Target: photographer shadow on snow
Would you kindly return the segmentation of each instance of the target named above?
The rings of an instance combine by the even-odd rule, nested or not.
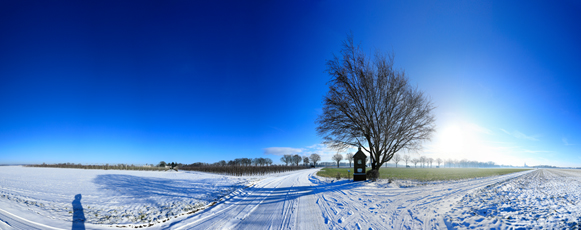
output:
[[[72,230],[85,230],[85,225],[84,223],[86,219],[84,214],[83,209],[81,202],[82,195],[78,193],[75,197],[74,201],[72,202],[73,214],[72,226]]]

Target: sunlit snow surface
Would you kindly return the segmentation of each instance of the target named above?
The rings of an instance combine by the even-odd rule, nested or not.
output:
[[[116,224],[126,224],[147,223],[164,220],[206,205],[217,198],[230,193],[235,189],[242,188],[249,182],[250,178],[241,178],[194,172],[175,172],[104,170],[65,169],[51,168],[37,168],[14,166],[0,167],[0,208],[6,203],[51,219],[58,219],[71,222],[74,213],[72,209],[76,194],[81,194],[80,202],[86,223],[111,225]]]
[[[463,199],[456,204],[446,218],[447,224],[454,228],[515,228],[532,229],[537,228],[560,229],[581,229],[581,170],[562,170],[544,169],[535,171],[513,179],[490,185],[471,193],[466,194]]]
[[[498,176],[455,181],[425,182],[406,181],[357,182],[317,177],[316,172],[320,169],[310,169],[258,177],[232,177],[192,172],[153,172],[31,168],[17,167],[0,167],[0,229],[50,229],[43,226],[71,229],[75,196],[80,194],[87,229],[108,229],[122,225],[126,227],[147,227],[151,229],[465,229],[479,229],[578,228],[581,207],[579,203],[581,195],[581,170],[533,170]],[[197,207],[204,207],[194,214],[181,215]]]

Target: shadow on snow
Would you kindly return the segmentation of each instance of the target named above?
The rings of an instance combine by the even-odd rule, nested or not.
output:
[[[240,187],[244,185],[240,184],[235,184],[225,183],[228,185],[216,185],[216,180],[221,180],[222,178],[215,178],[188,180],[180,179],[172,179],[148,177],[143,177],[120,174],[108,174],[104,175],[99,175],[92,181],[102,189],[110,191],[120,195],[135,198],[151,199],[152,196],[156,196],[159,198],[190,198],[203,199],[213,196],[217,196],[229,190],[233,187]],[[150,202],[156,203],[155,199]]]
[[[82,205],[81,203],[82,195],[78,194],[74,196],[76,197],[72,203],[72,207],[74,212],[73,215],[72,226],[72,230],[85,230],[85,226],[84,223],[86,219],[85,218]]]

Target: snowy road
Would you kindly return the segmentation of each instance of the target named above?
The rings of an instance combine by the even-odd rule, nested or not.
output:
[[[508,175],[437,184],[433,185],[404,188],[384,183],[349,182],[345,180],[332,183],[331,181],[319,181],[314,174],[318,170],[305,170],[285,176],[267,178],[244,192],[203,212],[198,215],[173,222],[161,229],[393,229],[446,229],[447,227],[443,219],[445,213],[449,211],[454,203],[459,200],[469,191],[480,188],[531,172],[527,171]]]
[[[164,227],[164,229],[323,229],[328,228],[316,202],[317,194],[323,191],[316,183],[312,183],[313,176],[318,169],[304,170],[288,175],[267,178],[236,196],[229,198],[208,210],[193,217],[178,221]]]
[[[346,180],[319,179],[315,174],[320,169],[310,169],[268,176],[245,189],[240,189],[192,215],[180,215],[152,225],[146,229],[323,229],[445,229],[453,226],[447,226],[444,218],[462,198],[478,189],[514,178],[535,171],[528,171],[501,176],[448,182],[440,182],[428,185],[421,185],[407,188],[385,182],[370,183],[366,182],[350,182]],[[16,205],[13,209],[6,209],[10,203],[6,203],[1,206],[9,212],[0,211],[0,229],[50,229],[42,226],[50,226],[56,229],[71,229],[71,222],[37,216],[26,210],[18,210]],[[113,225],[99,225],[86,223],[86,229],[118,229]]]

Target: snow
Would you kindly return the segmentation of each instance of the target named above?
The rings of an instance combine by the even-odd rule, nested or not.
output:
[[[445,218],[448,225],[455,228],[524,228],[528,229],[541,227],[551,229],[580,228],[581,222],[581,170],[559,170],[541,169],[511,180],[504,181],[487,186],[472,193],[466,194],[452,209]]]
[[[75,213],[83,213],[77,218],[86,219],[85,223],[92,224],[122,226],[129,224],[142,224],[161,221],[202,208],[220,197],[231,193],[235,190],[244,188],[245,184],[256,178],[242,178],[196,172],[175,172],[107,170],[60,169],[56,168],[35,168],[15,166],[0,167],[0,208],[8,209],[7,204],[13,209],[24,210],[51,219],[71,222]],[[75,198],[78,194],[82,212],[75,212],[73,209]],[[38,219],[35,217],[30,220]]]
[[[552,170],[533,170],[498,176],[455,181],[427,183],[416,183],[408,181],[355,182],[317,177],[316,172],[320,169],[309,169],[257,177],[233,177],[193,172],[152,172],[0,167],[0,229],[47,229],[37,224],[70,230],[73,216],[70,212],[76,194],[82,194],[82,203],[87,229],[108,229],[119,226],[134,228],[143,227],[150,229],[436,229],[459,228],[513,228],[539,226],[550,228],[563,228],[578,223],[581,175],[580,171]],[[145,213],[146,222],[138,218]]]

